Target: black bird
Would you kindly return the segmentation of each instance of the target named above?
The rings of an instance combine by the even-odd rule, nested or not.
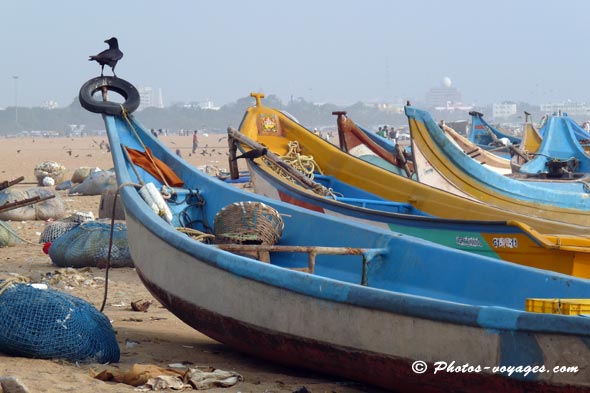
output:
[[[261,149],[254,149],[244,153],[242,155],[235,157],[235,158],[231,160],[234,161],[241,158],[253,159],[258,158],[266,154],[267,154],[268,150],[267,148],[263,148]]]
[[[101,66],[101,77],[103,76],[104,66],[107,65],[111,67],[114,76],[116,77],[115,71],[115,67],[118,61],[123,57],[123,53],[119,49],[118,42],[117,38],[113,37],[103,42],[108,43],[109,48],[105,50],[94,56],[89,56],[89,61],[97,61]]]

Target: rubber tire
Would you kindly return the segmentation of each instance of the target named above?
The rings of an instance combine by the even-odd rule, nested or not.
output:
[[[118,116],[122,115],[122,105],[128,115],[133,112],[140,106],[140,96],[138,90],[130,83],[125,80],[119,78],[108,76],[92,78],[81,86],[79,94],[79,100],[82,106],[89,111],[95,113]],[[101,91],[105,85],[109,91],[113,91],[123,96],[125,100],[122,104],[108,101],[98,101],[92,97],[96,92]]]

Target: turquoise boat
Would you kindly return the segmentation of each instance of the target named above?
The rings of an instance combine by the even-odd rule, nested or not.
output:
[[[133,85],[119,78],[101,77],[88,81],[80,89],[81,105],[103,115],[120,192],[125,209],[129,247],[137,272],[146,287],[166,308],[195,329],[240,351],[276,362],[334,375],[397,391],[430,392],[492,390],[506,392],[590,391],[590,369],[582,366],[590,356],[590,318],[526,311],[532,298],[590,298],[590,281],[495,260],[437,245],[431,242],[327,216],[239,189],[197,170],[150,134],[131,112],[137,107],[126,103],[139,94]],[[121,104],[94,99],[96,91],[119,92],[126,100]],[[260,118],[262,127],[269,132],[272,121]],[[450,364],[467,368],[470,372],[456,373]]]

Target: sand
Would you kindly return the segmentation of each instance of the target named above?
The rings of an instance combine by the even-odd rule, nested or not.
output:
[[[272,364],[238,352],[203,335],[182,322],[159,304],[147,291],[132,268],[120,268],[110,270],[108,295],[104,313],[113,323],[121,351],[120,363],[110,365],[94,364],[74,364],[60,360],[44,360],[13,357],[0,354],[0,376],[15,376],[32,392],[133,392],[135,388],[121,383],[104,382],[92,377],[95,373],[105,370],[127,371],[133,364],[148,364],[166,368],[169,364],[180,363],[238,372],[245,380],[230,388],[214,388],[207,391],[214,392],[293,392],[303,387],[312,392],[364,392],[377,390],[345,380]],[[0,167],[0,181],[11,180],[24,175],[25,181],[15,187],[21,189],[36,186],[34,167],[42,161],[55,161],[67,167],[66,179],[70,178],[75,169],[86,166],[108,169],[112,167],[112,158],[106,150],[98,146],[107,136],[77,138],[28,138],[16,139],[0,138],[0,154],[3,158]],[[16,274],[37,279],[46,273],[59,270],[42,251],[38,238],[45,225],[44,221],[9,222],[20,236],[30,243],[0,249],[0,280]],[[192,142],[190,136],[162,136],[162,141],[174,150],[179,149],[182,156],[193,165],[227,168],[227,140],[224,135],[212,134],[207,137],[200,135],[200,147],[209,146],[191,156]],[[55,288],[87,300],[100,309],[103,300],[105,270],[96,268],[77,272],[85,281],[61,281]],[[56,191],[63,198],[69,214],[76,211],[93,212],[97,216],[101,196],[70,196],[64,191]],[[132,311],[129,303],[143,299],[154,301],[146,312]]]

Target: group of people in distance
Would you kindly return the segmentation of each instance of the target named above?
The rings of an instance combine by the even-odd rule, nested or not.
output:
[[[395,143],[396,142],[399,135],[399,132],[393,127],[390,128],[386,125],[383,126],[378,128],[377,134],[394,142]]]

